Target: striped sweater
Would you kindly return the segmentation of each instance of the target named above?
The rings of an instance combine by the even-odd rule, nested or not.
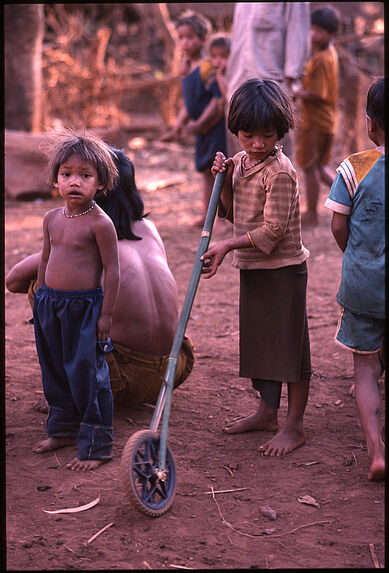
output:
[[[242,269],[273,269],[302,263],[309,257],[309,251],[302,245],[299,194],[296,173],[290,161],[282,152],[282,146],[276,146],[275,151],[262,162],[243,172],[242,163],[243,151],[238,153],[233,157],[234,167],[232,178],[233,198],[232,203],[225,212],[219,212],[234,224],[234,237],[249,233],[250,240],[257,248],[238,249],[233,252],[233,266]]]

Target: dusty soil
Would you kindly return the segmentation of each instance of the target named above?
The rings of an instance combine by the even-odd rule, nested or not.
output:
[[[368,457],[350,388],[353,381],[352,358],[332,342],[338,313],[335,298],[340,275],[341,255],[330,234],[328,213],[321,207],[319,227],[303,232],[304,243],[312,254],[309,260],[308,306],[313,372],[310,396],[306,412],[307,444],[283,458],[265,458],[257,452],[257,446],[272,436],[268,432],[225,435],[221,430],[225,422],[256,409],[258,399],[247,380],[238,377],[238,272],[227,259],[213,280],[200,282],[187,330],[196,347],[196,363],[190,378],[174,393],[170,417],[168,444],[175,458],[177,473],[177,493],[169,512],[154,520],[137,511],[124,495],[119,470],[121,454],[127,441],[137,430],[148,430],[153,411],[147,404],[135,410],[116,409],[114,423],[115,441],[113,461],[86,475],[64,468],[73,455],[72,447],[41,455],[33,454],[32,447],[44,435],[45,417],[32,407],[42,393],[30,311],[26,296],[5,292],[6,318],[6,470],[7,569],[11,570],[126,569],[373,568],[375,558],[384,566],[384,484],[367,481]],[[138,183],[144,193],[145,204],[164,241],[169,262],[176,279],[183,303],[201,231],[190,224],[201,211],[200,178],[194,171],[192,149],[166,144],[136,139],[131,142]],[[23,257],[40,249],[42,215],[61,202],[57,199],[25,202],[6,201],[6,270]],[[99,503],[87,511],[69,514],[49,514],[42,511],[74,507],[90,502],[100,496]],[[229,237],[230,227],[218,221],[212,240]],[[268,505],[278,514],[274,521],[264,515],[261,510]],[[285,419],[286,396],[284,390],[279,419]],[[304,496],[315,498],[317,507],[298,501]],[[88,539],[111,523],[109,527],[89,544]]]

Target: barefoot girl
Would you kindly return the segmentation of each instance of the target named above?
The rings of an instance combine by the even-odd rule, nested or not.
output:
[[[111,187],[117,172],[108,147],[99,139],[92,135],[69,132],[58,138],[51,151],[49,162],[50,181],[58,190],[65,203],[64,207],[53,209],[46,213],[43,224],[43,244],[34,303],[34,325],[37,351],[41,368],[44,393],[49,406],[46,430],[48,438],[40,442],[33,450],[38,454],[77,443],[78,449],[77,456],[67,464],[68,468],[81,471],[91,470],[112,457],[113,433],[112,422],[113,406],[109,375],[104,354],[113,348],[109,338],[113,312],[119,288],[119,271],[117,237],[113,222],[94,201],[95,192]],[[104,291],[101,284],[104,269]]]
[[[267,80],[252,79],[241,85],[231,98],[227,127],[238,138],[243,150],[227,160],[221,152],[217,153],[212,169],[214,175],[227,169],[227,174],[223,188],[219,213],[234,224],[233,238],[221,242],[210,248],[202,257],[204,261],[203,272],[206,278],[212,277],[228,252],[233,250],[233,265],[240,269],[240,376],[251,378],[253,387],[260,392],[261,398],[257,412],[232,422],[223,429],[230,434],[256,430],[276,431],[278,427],[278,411],[283,381],[288,383],[288,411],[285,423],[279,432],[258,449],[265,455],[282,456],[305,443],[303,418],[308,396],[311,367],[306,307],[307,266],[305,261],[310,254],[302,244],[298,185],[294,168],[277,143],[294,125],[290,103],[277,83]]]

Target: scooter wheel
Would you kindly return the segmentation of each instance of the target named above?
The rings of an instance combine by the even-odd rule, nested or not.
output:
[[[159,461],[160,437],[156,432],[149,430],[142,430],[133,434],[126,444],[121,457],[121,479],[127,497],[137,510],[150,517],[158,517],[165,513],[172,505],[176,490],[176,476],[174,460],[168,448],[166,452],[166,468],[165,472],[159,472]]]

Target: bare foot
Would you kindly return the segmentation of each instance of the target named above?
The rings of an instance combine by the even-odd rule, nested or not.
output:
[[[95,469],[99,466],[105,462],[110,460],[105,459],[101,460],[95,460],[89,459],[85,460],[81,460],[76,457],[68,463],[65,467],[74,471],[90,471]]]
[[[368,475],[368,479],[373,481],[377,481],[382,480],[385,478],[385,459],[380,457],[372,462],[370,468],[369,474]]]
[[[291,452],[305,443],[305,436],[303,431],[293,430],[289,430],[285,425],[279,433],[264,444],[258,447],[258,451],[263,453],[264,456],[282,456]]]
[[[307,211],[302,214],[301,218],[301,222],[303,226],[308,227],[313,226],[317,226],[318,224],[318,218],[316,214]]]
[[[278,430],[277,413],[267,416],[260,412],[255,412],[254,414],[234,420],[229,423],[223,428],[223,432],[230,434],[242,433],[252,431],[274,431]]]
[[[58,449],[67,446],[76,445],[76,438],[50,437],[41,441],[37,444],[33,450],[36,453],[40,454]]]
[[[48,404],[45,398],[43,397],[41,397],[34,405],[34,409],[39,412],[42,413],[48,413]]]

